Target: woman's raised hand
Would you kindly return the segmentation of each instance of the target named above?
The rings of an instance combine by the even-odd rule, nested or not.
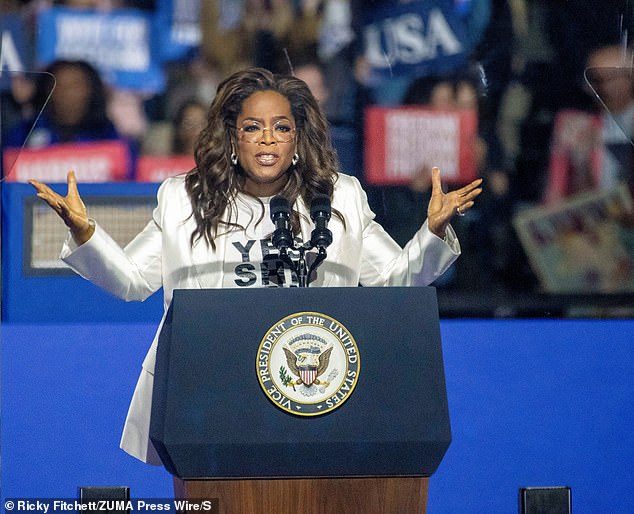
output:
[[[476,198],[482,191],[481,185],[482,179],[480,178],[461,188],[447,193],[443,193],[439,168],[435,167],[432,170],[432,193],[428,208],[428,226],[430,231],[441,238],[445,237],[447,227],[454,215],[462,216],[470,209],[474,206],[474,202]]]
[[[78,192],[76,179],[74,171],[69,171],[67,175],[68,192],[65,197],[58,194],[45,184],[36,180],[31,180],[27,181],[37,190],[37,196],[45,201],[60,217],[69,228],[76,243],[80,245],[89,240],[94,231],[94,225],[91,224],[88,217],[86,208]]]

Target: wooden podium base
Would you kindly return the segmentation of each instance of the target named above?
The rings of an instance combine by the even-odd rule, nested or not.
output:
[[[313,514],[425,514],[428,492],[428,478],[420,477],[319,478],[304,479],[198,480],[184,480],[174,477],[175,498],[186,500],[210,500],[211,510],[207,510],[206,514],[279,514],[292,513]]]

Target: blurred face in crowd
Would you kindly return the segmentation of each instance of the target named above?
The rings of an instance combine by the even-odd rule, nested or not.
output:
[[[182,154],[193,155],[196,141],[200,132],[206,125],[206,110],[202,105],[191,103],[185,107],[182,113],[182,117],[176,127],[178,144],[178,152]]]
[[[147,121],[143,107],[143,99],[139,94],[129,90],[117,89],[113,89],[109,92],[108,99],[108,115],[115,125],[120,134],[135,138],[141,138],[147,129]]]
[[[446,109],[450,110],[455,109],[478,110],[478,105],[477,92],[472,84],[466,81],[460,81],[455,84],[449,81],[441,81],[433,88],[430,94],[429,105],[434,108],[439,109]]]
[[[329,94],[325,82],[323,74],[319,66],[312,64],[309,64],[300,66],[295,69],[294,76],[299,79],[304,81],[319,104],[323,105],[327,101]]]
[[[62,4],[70,8],[83,9],[110,8],[116,7],[120,6],[121,2],[110,0],[65,0]]]
[[[91,98],[90,81],[82,69],[76,66],[65,66],[59,68],[55,73],[56,85],[51,100],[51,106],[56,122],[62,126],[76,126],[83,120],[90,107],[89,103]]]
[[[441,82],[432,89],[430,96],[429,105],[434,108],[439,109],[452,109],[455,107],[454,98],[454,91],[451,83],[447,82]]]
[[[291,110],[290,103],[286,97],[274,91],[258,91],[249,96],[243,103],[241,111],[237,119],[237,154],[239,163],[245,175],[244,190],[252,195],[262,197],[272,196],[281,190],[287,180],[286,172],[290,168],[295,150],[295,120]]]
[[[456,89],[455,98],[456,108],[461,109],[474,110],[478,110],[478,104],[477,91],[473,85],[466,81],[461,81],[457,84]]]
[[[587,62],[588,71],[587,76],[592,87],[600,99],[611,112],[619,113],[626,109],[634,98],[632,91],[634,82],[632,72],[633,66],[631,53],[618,46],[613,46],[597,50],[590,55]]]

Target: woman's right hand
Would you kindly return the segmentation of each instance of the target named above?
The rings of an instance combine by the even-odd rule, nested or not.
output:
[[[85,206],[78,192],[76,179],[74,171],[69,171],[67,175],[68,190],[67,195],[63,197],[55,192],[47,185],[36,180],[31,180],[27,181],[37,190],[37,196],[45,201],[60,217],[69,228],[76,243],[80,245],[88,241],[94,232],[94,225],[90,223]]]

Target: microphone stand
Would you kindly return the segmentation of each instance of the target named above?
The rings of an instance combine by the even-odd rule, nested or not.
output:
[[[299,254],[300,254],[297,265],[296,271],[298,278],[298,283],[299,287],[308,287],[309,283],[309,274],[307,268],[305,257],[306,246],[302,244],[299,248]]]
[[[288,255],[286,247],[280,250],[280,259],[291,267],[298,277],[298,287],[308,287],[310,283],[310,276],[327,257],[327,253],[325,247],[318,247],[318,253],[314,262],[308,268],[305,257],[305,252],[316,247],[311,242],[307,242],[298,246],[294,245],[293,250],[297,251],[299,255],[297,262],[293,262],[292,258]]]
[[[297,275],[299,287],[308,287],[311,275],[326,258],[326,247],[332,243],[332,233],[326,226],[330,216],[330,199],[325,195],[316,195],[311,206],[311,217],[316,224],[310,240],[302,244],[297,244],[291,233],[289,222],[291,211],[287,200],[281,196],[274,197],[271,201],[271,218],[276,227],[272,235],[272,243],[278,249],[280,260],[290,268]],[[305,252],[314,248],[318,248],[317,256],[309,268],[306,263]],[[289,249],[298,253],[297,263],[289,254]]]
[[[310,267],[308,271],[308,276],[310,276],[326,258],[327,256],[326,248],[321,246],[318,249],[318,254],[315,260]]]
[[[288,253],[288,247],[283,247],[279,248],[279,257],[282,262],[286,264],[293,270],[295,269],[295,264]]]

